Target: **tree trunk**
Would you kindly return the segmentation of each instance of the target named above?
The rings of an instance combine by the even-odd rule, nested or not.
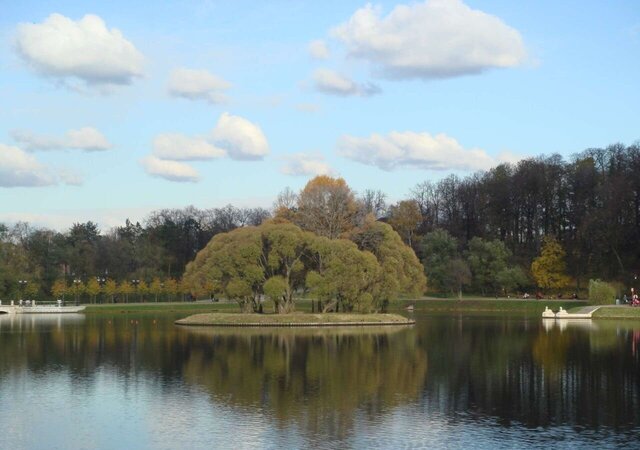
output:
[[[330,302],[326,303],[323,307],[322,312],[325,313],[332,311],[333,311],[337,301],[335,300],[331,300]]]

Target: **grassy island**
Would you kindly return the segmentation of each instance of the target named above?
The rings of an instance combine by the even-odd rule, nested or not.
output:
[[[193,315],[175,322],[179,325],[204,326],[269,327],[329,326],[367,326],[396,325],[413,325],[415,321],[397,314],[360,314],[338,313],[317,314],[301,313],[279,314],[245,314],[223,313],[207,313]]]

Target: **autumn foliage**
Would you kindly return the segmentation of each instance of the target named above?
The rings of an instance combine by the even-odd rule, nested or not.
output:
[[[291,195],[283,196],[275,219],[258,226],[247,227],[216,235],[186,268],[184,280],[196,295],[213,294],[237,301],[244,312],[261,312],[264,298],[272,300],[276,312],[285,313],[294,311],[296,294],[307,292],[320,302],[323,311],[354,311],[365,312],[380,311],[400,295],[418,295],[425,291],[426,283],[421,264],[412,249],[404,244],[401,237],[389,225],[367,218],[357,227],[355,196],[343,179],[320,176],[311,180],[293,202]]]

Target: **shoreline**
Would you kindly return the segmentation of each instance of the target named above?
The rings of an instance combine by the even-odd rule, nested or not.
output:
[[[534,300],[485,298],[475,297],[477,298],[453,299],[423,298],[399,300],[389,307],[390,312],[402,312],[408,305],[413,305],[416,312],[448,312],[514,312],[535,313],[544,311],[545,305],[557,310],[560,306],[568,310],[575,307],[589,306],[586,300]],[[237,303],[224,301],[214,302],[200,300],[196,302],[162,302],[90,304],[86,304],[85,314],[119,314],[153,312],[194,313],[241,313]],[[311,299],[297,299],[295,308],[300,312],[311,313]],[[266,310],[271,310],[270,306],[266,306]]]

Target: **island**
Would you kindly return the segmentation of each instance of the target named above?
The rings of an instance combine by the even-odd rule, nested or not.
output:
[[[389,325],[398,326],[415,324],[415,320],[396,314],[384,313],[366,314],[338,313],[318,314],[304,313],[270,314],[203,313],[194,315],[175,321],[176,325],[198,326],[243,327],[303,327],[368,326],[385,326]]]

